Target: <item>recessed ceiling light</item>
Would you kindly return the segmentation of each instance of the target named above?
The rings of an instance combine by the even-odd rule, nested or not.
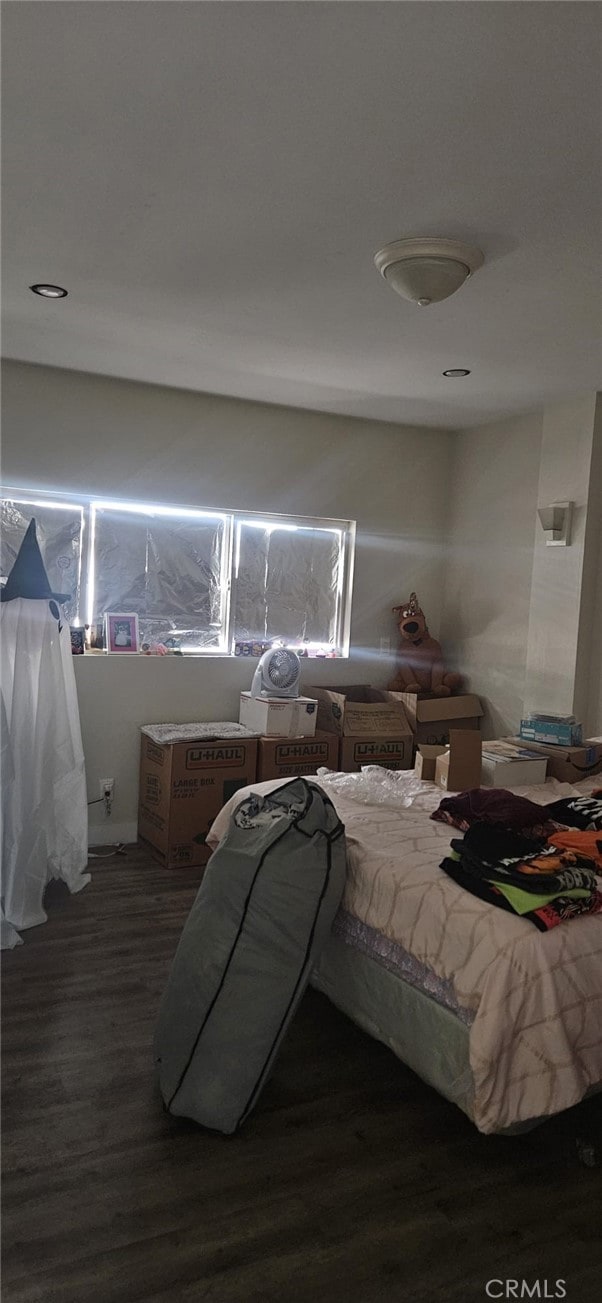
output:
[[[447,378],[462,378],[471,374],[470,370],[462,368],[454,368],[443,371],[442,375]]]
[[[32,284],[29,288],[36,294],[49,299],[60,299],[65,297],[69,294],[67,290],[59,286],[48,284]]]

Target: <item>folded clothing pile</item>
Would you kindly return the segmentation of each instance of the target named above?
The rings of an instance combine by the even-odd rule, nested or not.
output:
[[[463,839],[452,839],[450,853],[439,866],[458,884],[480,898],[529,920],[542,932],[581,915],[602,911],[602,893],[598,888],[602,883],[597,875],[598,865],[595,859],[581,850],[549,844],[543,839],[536,843],[532,835],[527,836],[499,823],[480,821],[471,824]]]

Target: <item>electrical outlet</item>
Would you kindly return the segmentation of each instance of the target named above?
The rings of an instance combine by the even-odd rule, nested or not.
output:
[[[382,653],[386,653],[390,652],[391,648],[391,641],[389,637],[380,637],[380,650]]]
[[[111,812],[114,790],[114,777],[99,779],[100,795],[100,799],[104,801],[105,815],[109,816]]]

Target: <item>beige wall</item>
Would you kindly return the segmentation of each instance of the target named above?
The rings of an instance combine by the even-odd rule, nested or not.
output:
[[[592,432],[590,470],[587,494],[587,520],[584,542],[584,558],[582,584],[582,596],[576,662],[576,682],[574,700],[575,714],[582,719],[590,736],[602,736],[602,392],[596,395]]]
[[[597,582],[592,607],[591,636],[591,654],[589,672],[589,686],[587,712],[588,722],[588,732],[594,737],[602,737],[602,531],[598,545],[597,576]]]
[[[595,587],[590,575],[594,522],[589,508],[596,395],[592,393],[544,411],[537,504],[543,507],[561,499],[574,503],[570,547],[548,547],[542,529],[538,526],[535,537],[525,691],[526,708],[559,713],[577,713],[582,720],[587,702],[587,682],[589,675],[590,637],[585,628],[584,581],[589,577],[590,586]],[[579,641],[581,645],[581,675],[577,674]],[[585,569],[588,541],[590,545],[590,555]]]
[[[527,703],[541,709],[570,709],[566,702],[582,703],[587,732],[602,735],[602,690],[600,664],[602,594],[601,513],[602,407],[592,394],[538,413],[457,433],[414,429],[244,402],[18,363],[4,364],[2,481],[13,486],[62,489],[192,505],[352,518],[358,522],[350,660],[304,664],[301,685],[389,681],[393,663],[380,649],[381,638],[396,642],[391,606],[417,589],[433,633],[441,635],[446,661],[466,674],[468,686],[484,698],[486,737],[514,732]],[[250,665],[231,658],[93,658],[75,660],[90,797],[97,797],[99,777],[116,777],[115,806],[109,825],[92,809],[91,841],[135,836],[139,726],[152,721],[237,718],[238,693],[250,683]],[[546,551],[535,510],[558,496],[576,500],[574,547]],[[548,696],[551,674],[562,687],[562,699]],[[563,635],[571,620],[570,648]]]
[[[447,660],[468,677],[468,687],[482,697],[485,710],[482,730],[488,738],[515,732],[523,706],[531,584],[543,415],[537,413],[461,432],[455,437],[441,635]]]
[[[452,435],[238,401],[19,363],[6,363],[3,369],[3,482],[8,485],[71,490],[170,503],[357,519],[358,524],[350,660],[304,666],[305,682],[388,682],[392,665],[380,650],[380,638],[396,639],[391,607],[416,587],[436,633],[441,601],[443,538],[446,518]],[[90,798],[96,798],[99,777],[117,778],[110,837],[132,835],[136,814],[138,727],[148,721],[237,718],[238,692],[249,685],[250,664],[227,658],[125,660],[95,657],[76,662]],[[107,828],[92,810],[95,840]]]
[[[484,735],[492,737],[516,732],[521,717],[528,709],[577,715],[587,737],[602,733],[601,642],[602,398],[591,392],[533,414],[459,433],[454,441],[448,541],[441,632],[448,660],[467,675],[468,685],[484,699]],[[537,508],[561,499],[575,503],[570,547],[548,547],[537,518]]]
[[[590,488],[590,518],[593,535],[590,555],[591,561],[586,574],[586,599],[589,605],[584,621],[586,638],[589,630],[589,667],[585,656],[583,679],[589,669],[587,707],[588,729],[592,736],[602,737],[602,393],[597,393]]]

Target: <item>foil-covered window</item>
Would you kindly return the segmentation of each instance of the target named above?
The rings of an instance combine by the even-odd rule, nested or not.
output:
[[[81,572],[83,523],[83,511],[80,505],[72,503],[51,505],[35,500],[16,500],[4,497],[0,502],[0,574],[4,583],[11,570],[31,519],[35,518],[37,536],[49,581],[53,591],[70,595],[62,608],[69,623],[78,623],[80,619]]]
[[[234,635],[236,640],[254,639],[261,640],[282,639],[292,646],[307,646],[338,650],[343,553],[343,532],[339,529],[288,525],[246,520],[238,523],[236,553],[237,565],[234,613]]]
[[[7,579],[30,520],[35,516],[39,543],[53,590],[70,595],[63,608],[70,623],[91,626],[91,646],[101,646],[106,613],[132,612],[138,615],[140,646],[161,644],[185,654],[260,655],[263,649],[278,639],[308,656],[348,655],[355,522],[259,515],[147,504],[8,488],[0,494],[1,528],[1,575]]]
[[[161,643],[173,646],[186,653],[226,650],[226,628],[228,579],[225,569],[227,517],[217,514],[186,512],[182,514],[124,509],[116,505],[95,505],[93,509],[93,569],[88,596],[93,622],[99,621],[107,611],[130,611],[138,613],[141,644]]]

